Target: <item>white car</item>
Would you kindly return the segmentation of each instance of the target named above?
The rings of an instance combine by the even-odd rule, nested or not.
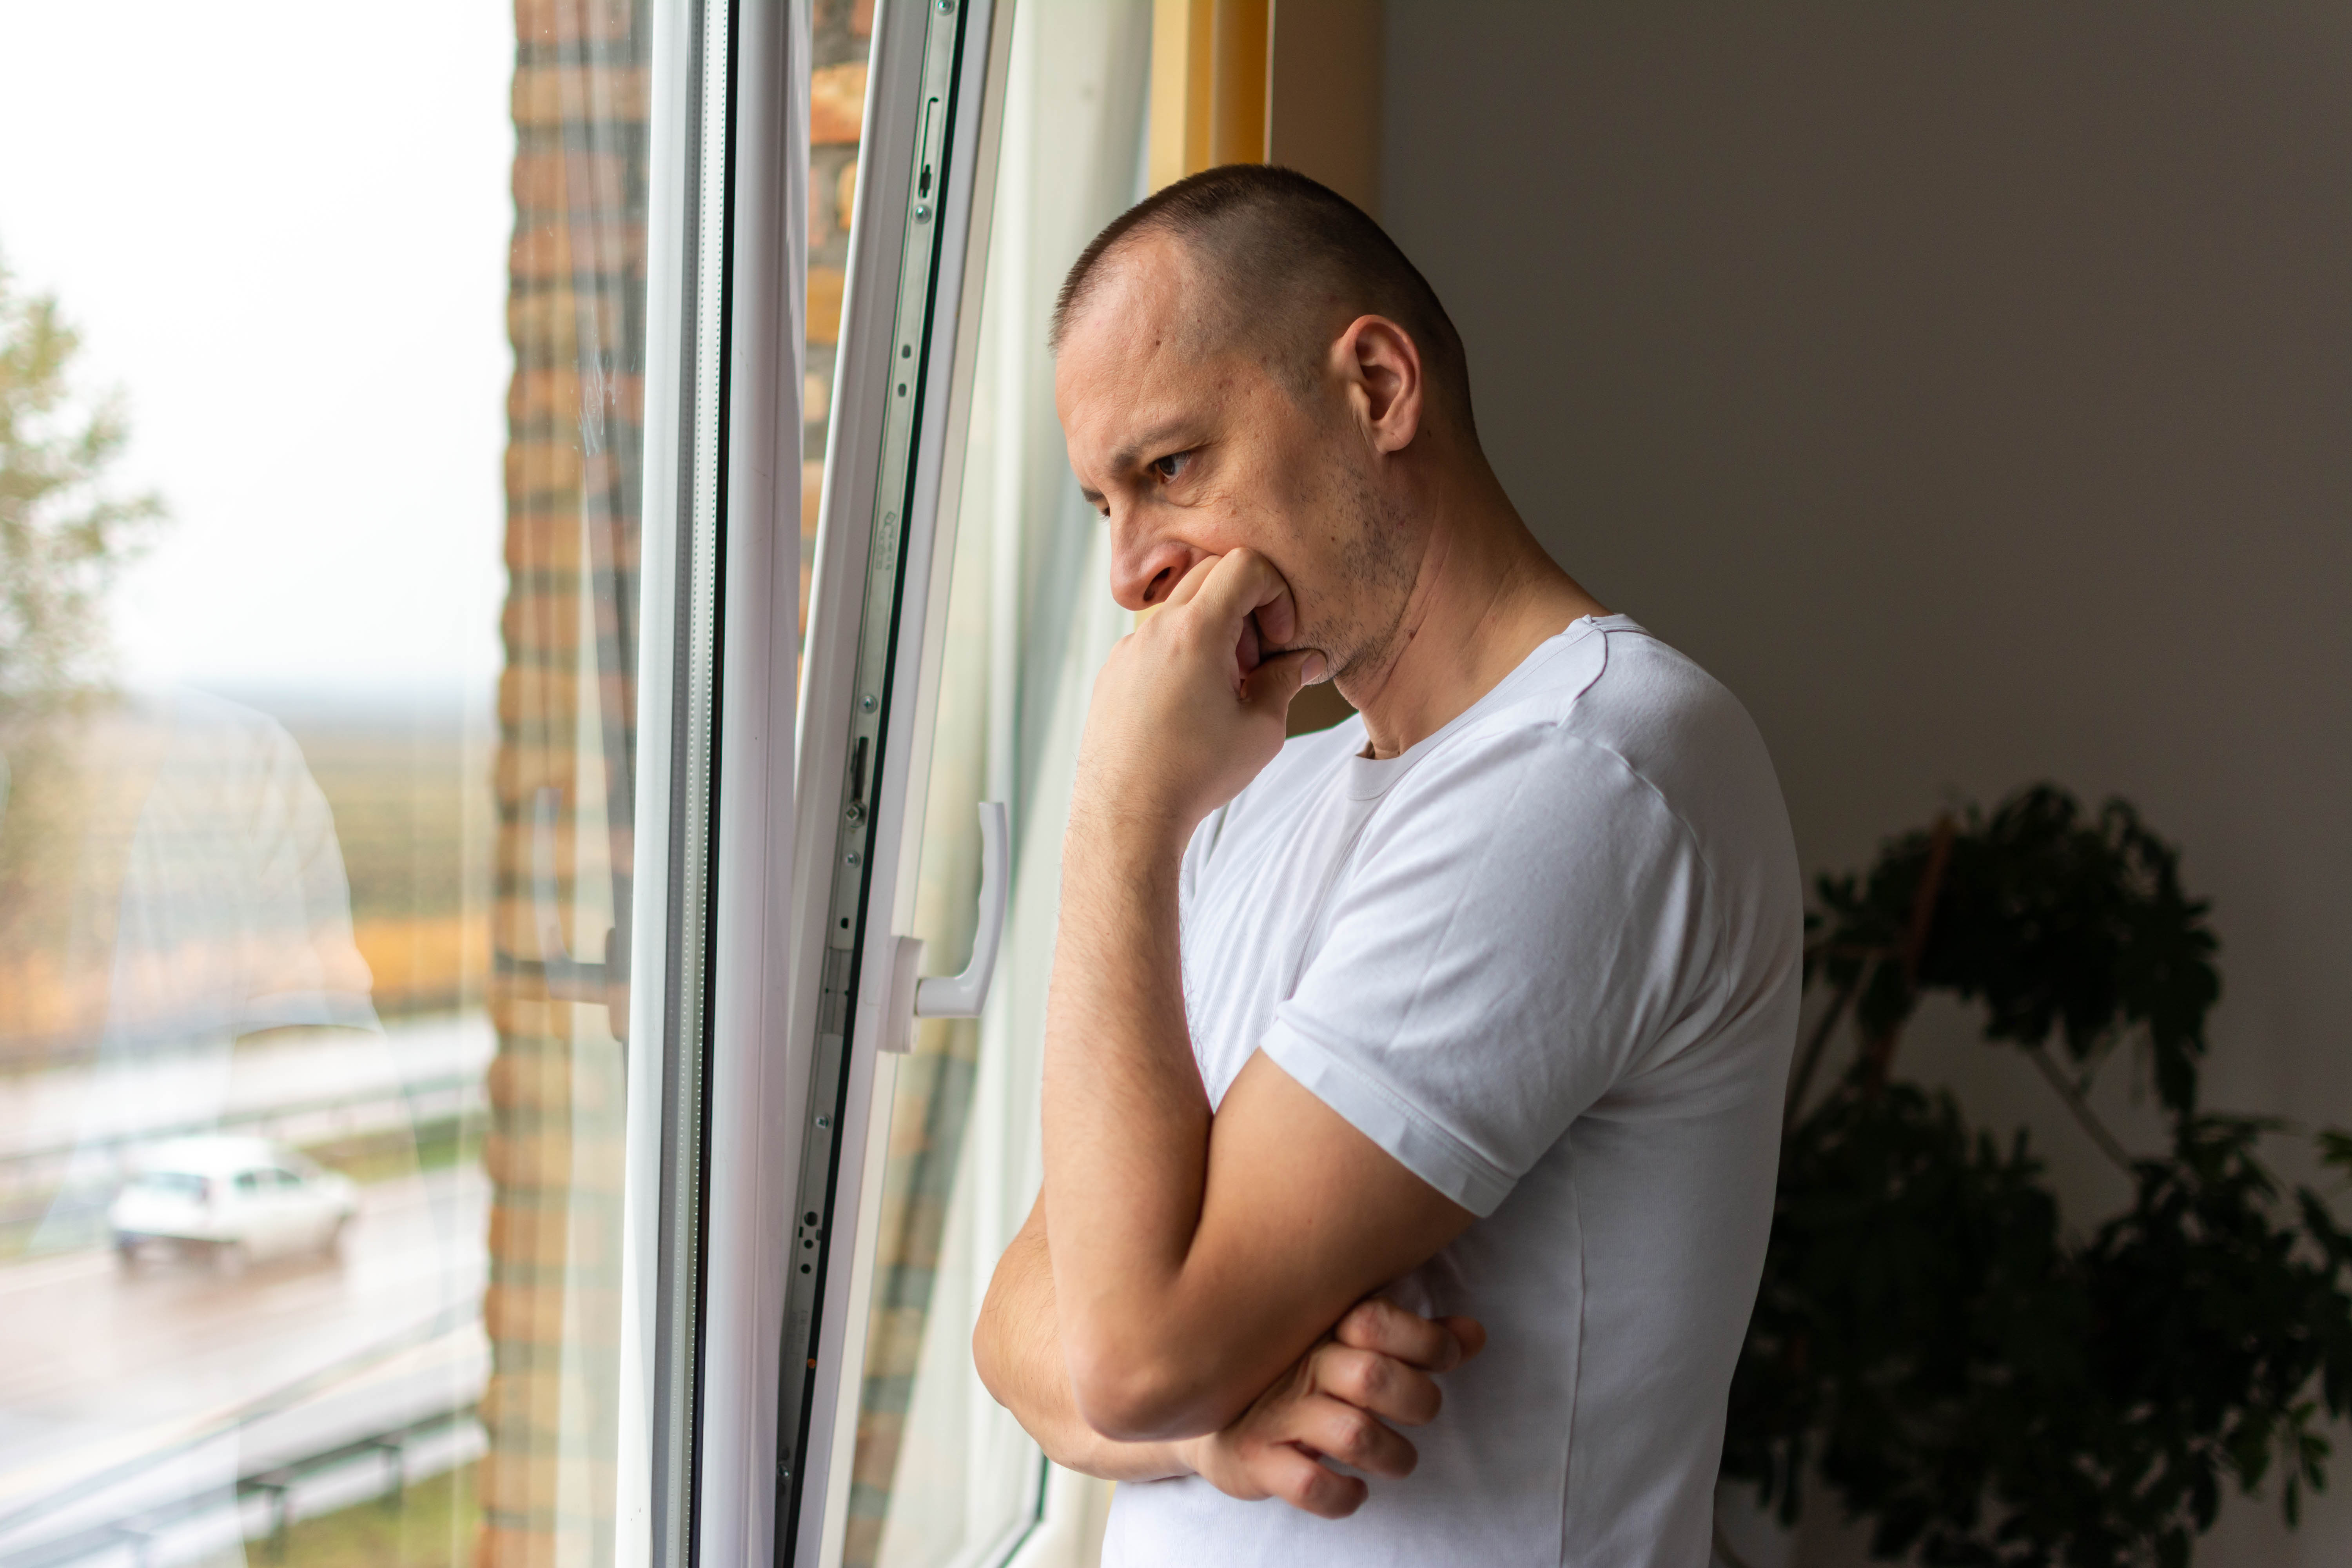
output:
[[[218,1136],[176,1140],[149,1150],[108,1211],[117,1256],[129,1266],[147,1243],[165,1243],[179,1250],[200,1252],[234,1266],[259,1258],[334,1250],[357,1205],[354,1185],[346,1176],[322,1169],[290,1150],[260,1139]]]

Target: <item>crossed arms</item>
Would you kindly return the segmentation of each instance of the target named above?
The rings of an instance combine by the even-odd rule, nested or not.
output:
[[[1174,1441],[1125,1442],[1104,1436],[1078,1415],[1059,1340],[1042,1201],[998,1267],[975,1338],[976,1358],[990,1391],[1017,1415],[1048,1457],[1066,1468],[1113,1480],[1151,1480],[1194,1472],[1244,1501],[1275,1497],[1323,1517],[1344,1517],[1365,1500],[1366,1484],[1323,1468],[1314,1457],[1326,1454],[1375,1477],[1398,1478],[1412,1472],[1417,1455],[1393,1426],[1423,1425],[1437,1414],[1441,1398],[1432,1374],[1452,1369],[1484,1345],[1484,1329],[1466,1317],[1427,1321],[1379,1298],[1360,1302],[1230,1422],[1216,1431]]]
[[[1362,1484],[1315,1463],[1325,1453],[1377,1476],[1406,1473],[1413,1451],[1385,1422],[1425,1422],[1437,1407],[1431,1379],[1483,1343],[1483,1331],[1465,1319],[1431,1323],[1368,1296],[1433,1256],[1475,1217],[1414,1175],[1260,1053],[1244,1065],[1213,1117],[1187,1035],[1178,942],[1178,868],[1191,829],[1272,758],[1305,655],[1282,656],[1244,670],[1235,664],[1244,622],[1286,590],[1262,560],[1241,551],[1195,567],[1162,611],[1119,645],[1096,684],[1065,851],[1060,922],[1045,1033],[1044,1190],[1037,1208],[999,1266],[974,1342],[982,1378],[1057,1462],[1112,1479],[1143,1479],[1196,1471],[1237,1496],[1279,1496],[1318,1513],[1346,1513],[1362,1501]]]

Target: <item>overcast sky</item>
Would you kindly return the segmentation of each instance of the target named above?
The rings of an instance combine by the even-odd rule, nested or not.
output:
[[[172,0],[0,0],[0,252],[20,289],[53,292],[85,338],[77,382],[125,394],[132,433],[124,478],[161,491],[173,517],[114,597],[120,669],[134,685],[304,686],[487,697],[497,668],[503,398],[509,365],[503,316],[509,198],[512,7],[485,0],[414,0],[395,7],[250,0],[215,7]]]

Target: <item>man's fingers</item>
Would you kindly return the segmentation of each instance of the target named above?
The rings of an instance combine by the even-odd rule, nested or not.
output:
[[[1275,656],[1260,662],[1246,677],[1243,696],[1244,704],[1252,709],[1282,715],[1297,691],[1323,668],[1324,657],[1318,650],[1306,649]]]
[[[1303,1399],[1292,1408],[1282,1424],[1284,1436],[1368,1475],[1399,1479],[1411,1474],[1417,1464],[1417,1452],[1407,1439],[1363,1409],[1328,1395],[1318,1394]]]
[[[1449,1316],[1435,1320],[1450,1331],[1461,1347],[1461,1357],[1465,1362],[1478,1354],[1487,1342],[1487,1334],[1482,1323],[1474,1319],[1462,1316]]]
[[[1265,557],[1246,548],[1237,548],[1216,559],[1207,574],[1185,598],[1197,602],[1197,607],[1217,626],[1237,637],[1243,618],[1255,615],[1265,641],[1278,647],[1296,632],[1296,616],[1287,584]]]
[[[1465,1346],[1447,1322],[1473,1323],[1473,1320],[1462,1319],[1439,1321],[1423,1318],[1377,1296],[1359,1303],[1344,1316],[1335,1329],[1335,1337],[1345,1345],[1385,1354],[1432,1372],[1447,1372],[1465,1358]],[[1485,1337],[1482,1326],[1477,1329],[1478,1342],[1483,1345]]]
[[[1299,686],[1322,679],[1326,667],[1322,654],[1302,652],[1292,658],[1290,669],[1280,668],[1280,658],[1261,660],[1264,647],[1282,647],[1297,632],[1298,620],[1287,584],[1264,557],[1244,548],[1197,561],[1166,598],[1164,607],[1191,606],[1200,635],[1221,646],[1230,637],[1234,658],[1234,672],[1251,706],[1282,712]],[[1259,673],[1276,671],[1261,680]]]
[[[1223,558],[1216,556],[1204,556],[1191,566],[1162,603],[1164,607],[1179,605],[1187,603],[1196,595]]]
[[[1297,620],[1295,601],[1285,580],[1281,591],[1276,597],[1258,605],[1253,614],[1269,645],[1279,647],[1288,643],[1297,632]]]
[[[1251,1477],[1265,1492],[1302,1510],[1327,1519],[1343,1519],[1357,1510],[1369,1497],[1369,1488],[1361,1479],[1339,1475],[1288,1442],[1265,1446],[1252,1457]]]
[[[1253,616],[1243,619],[1235,652],[1235,661],[1238,673],[1244,682],[1262,663],[1264,644],[1259,634],[1258,623]]]
[[[1314,1379],[1317,1388],[1389,1421],[1412,1426],[1423,1425],[1434,1418],[1442,1405],[1442,1393],[1430,1374],[1394,1357],[1335,1342],[1321,1344],[1314,1353]]]

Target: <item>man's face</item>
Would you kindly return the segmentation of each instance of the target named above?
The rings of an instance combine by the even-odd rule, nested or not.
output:
[[[1124,247],[1068,330],[1056,361],[1056,400],[1073,468],[1087,498],[1108,520],[1112,542],[1111,590],[1122,606],[1139,610],[1163,601],[1196,563],[1245,545],[1268,559],[1291,587],[1296,626],[1263,625],[1265,651],[1318,648],[1337,676],[1386,647],[1402,618],[1417,560],[1406,527],[1382,492],[1374,458],[1337,374],[1323,374],[1304,396],[1242,345],[1219,342],[1214,316],[1201,310],[1202,278],[1177,243],[1156,236]]]

